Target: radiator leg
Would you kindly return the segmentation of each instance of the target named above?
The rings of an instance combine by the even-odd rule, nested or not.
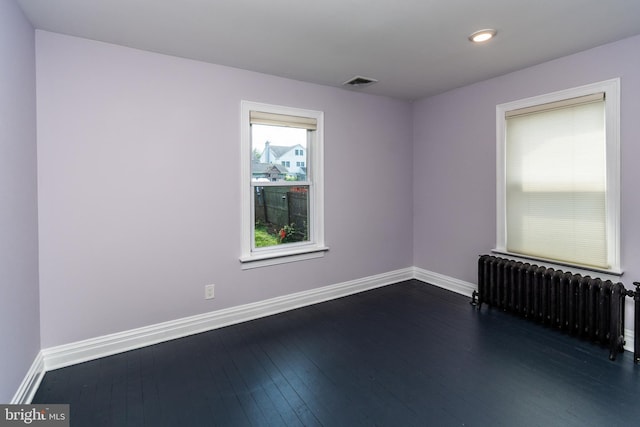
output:
[[[609,358],[611,361],[615,361],[616,357],[618,353],[622,353],[624,350],[624,337],[619,335],[613,344],[611,348]],[[637,362],[634,355],[634,360],[636,364]]]
[[[479,310],[481,309],[482,302],[481,302],[478,300],[477,299],[479,295],[479,293],[478,292],[474,290],[472,294],[472,299],[470,302],[470,304],[474,306]]]

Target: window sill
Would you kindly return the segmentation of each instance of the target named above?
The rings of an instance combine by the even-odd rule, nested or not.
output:
[[[497,249],[492,249],[491,252],[498,255],[506,255],[518,261],[529,262],[538,262],[542,263],[547,267],[567,271],[567,269],[574,274],[580,274],[584,276],[591,275],[595,272],[611,277],[605,277],[605,279],[610,278],[611,281],[618,280],[624,273],[621,269],[617,268],[610,269],[606,269],[575,264],[565,263],[558,261],[515,253],[512,253],[505,250]]]
[[[242,265],[243,270],[269,266],[324,257],[329,248],[325,246],[314,246],[312,247],[300,248],[272,253],[266,253],[252,254],[240,257],[240,261]]]

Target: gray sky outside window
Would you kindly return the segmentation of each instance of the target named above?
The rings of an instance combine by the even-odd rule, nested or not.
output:
[[[305,129],[276,126],[254,124],[251,126],[252,138],[252,151],[255,150],[260,154],[262,154],[266,142],[269,141],[271,145],[280,146],[290,146],[292,147],[299,144],[306,150],[307,146],[307,130]]]

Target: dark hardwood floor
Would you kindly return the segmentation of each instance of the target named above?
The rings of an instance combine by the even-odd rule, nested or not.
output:
[[[70,403],[72,426],[265,426],[631,426],[640,424],[640,366],[635,366],[628,351],[612,363],[605,349],[496,310],[476,311],[465,297],[416,281],[408,281],[317,305],[48,372],[32,403]]]

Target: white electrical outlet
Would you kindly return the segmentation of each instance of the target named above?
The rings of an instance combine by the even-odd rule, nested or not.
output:
[[[205,299],[213,299],[214,297],[214,291],[215,285],[213,284],[208,284],[210,285],[205,285]]]

